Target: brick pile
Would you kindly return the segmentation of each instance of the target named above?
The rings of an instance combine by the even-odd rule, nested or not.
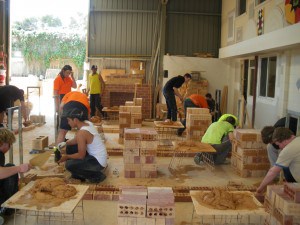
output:
[[[127,224],[138,225],[146,224],[153,225],[175,225],[175,207],[174,196],[172,188],[164,187],[155,187],[135,186],[128,186],[126,187],[121,187],[121,192],[118,205],[118,225],[123,225]]]
[[[232,148],[231,165],[235,170],[241,177],[261,177],[265,176],[270,167],[267,152],[266,145],[262,142],[261,137],[260,130],[252,129],[236,129],[234,132],[234,139],[232,142]]]
[[[102,95],[101,99],[101,103],[102,103],[104,107],[108,107],[124,105],[125,102],[132,99],[135,95],[136,98],[142,98],[142,113],[143,119],[147,119],[151,118],[152,112],[152,86],[148,84],[137,85],[133,84],[132,85],[120,84],[106,84],[106,87]]]
[[[142,126],[142,108],[141,104],[136,106],[134,101],[127,101],[125,104],[125,106],[120,106],[119,111],[119,128],[120,126],[119,135],[119,142],[121,145],[124,141],[124,129],[127,128],[138,128]]]
[[[266,219],[265,224],[268,225],[293,225],[300,224],[300,183],[286,183],[283,185],[268,185],[264,203],[265,208],[269,215]]]
[[[157,143],[158,145],[157,136],[157,132],[154,130],[150,130],[137,128],[133,129],[125,128],[124,134],[125,138],[124,145],[123,157],[124,163],[124,176],[127,178],[157,178],[157,158],[156,160],[157,152]]]
[[[209,109],[203,108],[187,108],[186,124],[187,132],[187,139],[194,140],[201,140],[204,134],[209,126],[212,122],[212,118],[209,112]]]

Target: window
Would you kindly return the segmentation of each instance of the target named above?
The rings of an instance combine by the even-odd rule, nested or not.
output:
[[[255,69],[255,60],[250,60],[249,75],[249,95],[252,96],[253,96],[254,83]]]
[[[236,4],[237,16],[244,14],[246,11],[246,0],[237,0]]]
[[[256,6],[264,2],[266,0],[256,0],[255,3]]]
[[[261,58],[260,71],[260,83],[259,96],[266,97],[274,98],[275,96],[275,92],[276,72],[276,64],[277,58],[275,57],[263,57],[265,58]]]
[[[246,59],[245,61],[244,59],[244,96],[251,97],[253,96],[254,90],[254,86],[255,66],[255,60],[250,59]]]
[[[231,42],[234,41],[234,26],[235,12],[233,11],[229,13],[228,16],[228,27],[227,42]]]

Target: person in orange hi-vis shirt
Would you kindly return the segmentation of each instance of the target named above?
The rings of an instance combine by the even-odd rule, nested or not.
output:
[[[55,106],[56,112],[59,112],[59,106],[60,102],[64,96],[66,94],[70,92],[71,92],[71,88],[77,88],[77,85],[75,79],[73,75],[72,68],[70,65],[65,65],[57,76],[54,81],[53,92],[55,99]]]
[[[62,98],[60,106],[60,110],[62,113],[67,110],[68,110],[75,108],[80,109],[86,114],[84,115],[89,115],[90,113],[90,108],[89,101],[86,95],[82,93],[77,91],[73,91],[68,93]],[[68,123],[67,118],[63,117],[61,117],[60,124],[60,130],[59,130],[57,139],[56,144],[58,144],[65,141],[65,137],[69,129],[70,130],[72,129]],[[85,120],[88,120],[88,116],[86,116]]]
[[[209,108],[206,98],[204,96],[196,94],[192,94],[187,98],[185,99],[183,104],[184,106],[185,118],[180,122],[183,124],[184,128],[179,128],[177,131],[177,135],[180,136],[181,136],[185,129],[186,125],[186,118],[187,108]]]

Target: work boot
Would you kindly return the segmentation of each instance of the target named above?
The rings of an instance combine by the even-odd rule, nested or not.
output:
[[[203,157],[201,153],[197,153],[194,157],[194,161],[197,165],[201,165],[203,162]]]
[[[177,136],[180,136],[178,137],[182,136],[182,132],[183,133],[179,128],[176,132]]]

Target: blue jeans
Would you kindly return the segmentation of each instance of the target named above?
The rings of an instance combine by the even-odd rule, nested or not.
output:
[[[173,121],[177,121],[177,107],[175,97],[174,91],[169,91],[163,90],[163,94],[166,100],[167,108],[167,119],[169,119]]]
[[[190,98],[188,98],[184,100],[184,108],[185,118],[180,122],[183,124],[184,128],[179,128],[178,131],[179,134],[182,134],[186,128],[186,120],[187,112],[187,108],[200,108],[192,102]]]
[[[216,150],[216,153],[212,153],[213,155],[214,164],[219,165],[224,163],[229,152],[231,151],[232,147],[231,141],[229,139],[228,135],[224,136],[223,136],[221,144],[214,144],[210,145]]]
[[[101,179],[104,175],[101,171],[104,167],[100,165],[96,158],[86,153],[86,154],[85,158],[81,159],[71,159],[67,160],[65,166],[67,170],[71,173],[73,178],[93,180]],[[69,154],[73,154],[78,152],[78,145],[68,145],[66,149],[66,153]]]
[[[102,111],[103,107],[101,104],[101,99],[100,94],[90,94],[90,103],[91,113],[91,117],[94,116],[95,116],[96,108],[97,106],[97,108],[102,115]]]

